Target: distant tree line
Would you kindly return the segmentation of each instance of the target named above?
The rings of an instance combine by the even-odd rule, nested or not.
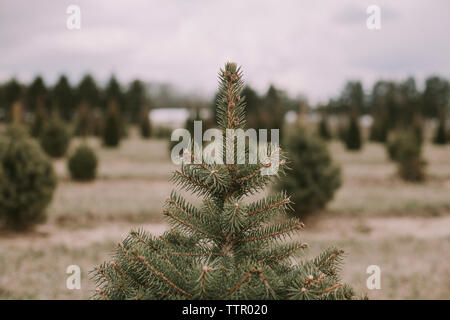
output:
[[[448,114],[450,110],[450,85],[447,79],[437,76],[431,76],[426,79],[424,88],[421,92],[417,87],[415,79],[411,77],[399,82],[382,80],[376,81],[369,92],[364,91],[361,81],[348,81],[339,96],[332,99],[325,105],[321,106],[321,110],[329,114],[344,114],[355,113],[359,115],[371,115],[376,123],[386,125],[388,129],[411,124],[418,116],[425,118],[438,118]]]
[[[0,115],[4,119],[11,120],[12,116],[14,103],[19,101],[22,105],[24,114],[34,114],[39,112],[46,113],[56,113],[63,119],[67,121],[71,120],[86,107],[91,110],[96,109],[104,111],[112,100],[117,103],[121,113],[127,120],[136,124],[139,120],[141,108],[149,103],[149,99],[147,95],[147,91],[143,82],[135,80],[126,86],[122,86],[114,76],[111,76],[105,87],[100,87],[91,75],[85,75],[77,85],[71,85],[67,77],[63,74],[53,86],[48,86],[44,81],[42,77],[38,76],[28,85],[21,83],[14,78],[0,85]]]
[[[92,76],[87,74],[75,85],[71,84],[65,75],[61,75],[55,84],[51,86],[45,83],[42,77],[38,76],[29,84],[21,83],[15,78],[0,84],[0,119],[10,121],[14,115],[13,104],[20,102],[24,114],[37,115],[42,118],[49,114],[56,114],[64,120],[69,121],[76,118],[95,118],[94,111],[101,114],[106,112],[112,101],[116,104],[122,120],[139,125],[144,111],[152,107],[182,107],[193,108],[206,105],[201,98],[189,98],[177,95],[169,85],[161,86],[157,93],[137,79],[125,85],[120,83],[115,76],[111,76],[105,86],[100,86]],[[393,128],[411,124],[419,118],[446,118],[450,109],[450,86],[447,79],[437,76],[431,76],[426,81],[422,91],[417,88],[415,78],[410,78],[399,82],[382,80],[375,82],[371,90],[366,91],[360,81],[349,81],[338,96],[332,99],[326,104],[318,106],[318,110],[325,114],[361,116],[367,114],[372,115],[374,123],[373,129],[380,135]],[[282,128],[285,113],[290,110],[297,111],[307,104],[304,98],[291,98],[283,91],[271,85],[264,94],[260,94],[247,84],[242,93],[247,102],[247,126],[251,128]],[[212,119],[215,119],[215,107],[217,95],[212,104]]]

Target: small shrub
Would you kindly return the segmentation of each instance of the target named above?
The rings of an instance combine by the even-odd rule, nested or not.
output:
[[[23,129],[11,127],[0,140],[0,219],[6,227],[17,230],[26,229],[37,223],[43,222],[46,218],[45,209],[50,202],[56,185],[56,178],[51,163],[47,157],[36,143],[26,136]]]
[[[423,143],[423,137],[422,132],[417,126],[413,126],[408,129],[398,129],[390,133],[387,140],[386,145],[386,149],[389,159],[394,161],[398,161],[398,152],[402,147],[403,144],[410,139],[414,141],[419,148],[420,149]]]
[[[400,148],[398,156],[399,158],[398,164],[399,168],[399,174],[402,179],[406,181],[419,182],[425,180],[425,170],[426,162],[422,159],[420,150],[417,145],[410,142]]]
[[[426,163],[422,157],[422,146],[419,142],[417,137],[414,131],[410,130],[411,131],[401,131],[391,135],[388,140],[387,149],[390,158],[397,162],[399,176],[405,181],[418,182],[425,180],[425,169]]]
[[[308,134],[304,129],[299,133],[289,136],[286,144],[286,148],[291,160],[289,166],[292,170],[288,171],[286,177],[282,178],[275,188],[278,190],[286,190],[288,195],[292,195],[293,207],[296,214],[303,217],[317,210],[325,207],[326,203],[332,199],[336,190],[341,186],[341,179],[340,168],[334,164],[325,143],[320,139]]]
[[[80,145],[74,152],[70,157],[68,161],[68,168],[72,179],[79,181],[90,181],[95,179],[98,165],[98,161],[97,157],[95,153],[89,146],[85,145]]]
[[[70,135],[68,130],[63,122],[57,119],[53,119],[46,124],[40,137],[40,142],[41,146],[46,153],[50,156],[54,158],[58,158],[62,157],[66,154],[70,141]]]

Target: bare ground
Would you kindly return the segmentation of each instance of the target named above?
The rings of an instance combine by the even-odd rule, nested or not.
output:
[[[343,280],[351,284],[361,293],[367,293],[370,298],[395,299],[403,298],[412,299],[450,299],[450,216],[446,215],[441,217],[427,218],[420,217],[410,218],[391,218],[375,217],[364,219],[355,218],[343,219],[332,217],[312,221],[293,239],[308,243],[310,248],[305,255],[310,258],[329,245],[335,245],[345,250],[347,255],[343,269]],[[41,299],[58,299],[62,298],[77,299],[85,299],[91,295],[94,285],[86,273],[109,257],[116,245],[126,236],[132,226],[125,222],[115,222],[96,226],[95,228],[71,230],[62,228],[57,225],[44,225],[31,232],[22,235],[3,233],[0,239],[1,248],[10,252],[6,255],[14,265],[9,274],[3,274],[0,278],[0,298],[10,298],[25,297]],[[83,290],[73,291],[64,288],[64,282],[67,276],[64,271],[69,264],[78,264],[86,275],[83,280]],[[370,291],[364,284],[367,278],[366,269],[371,264],[379,265],[382,271],[382,289]],[[154,235],[159,235],[167,229],[167,225],[162,223],[139,225]],[[48,269],[48,273],[39,271],[39,267]],[[54,286],[59,283],[58,287],[49,289],[48,286]],[[19,280],[14,277],[21,271]],[[2,293],[2,288],[9,289]],[[27,256],[17,255],[21,252]],[[26,287],[31,284],[31,288]]]

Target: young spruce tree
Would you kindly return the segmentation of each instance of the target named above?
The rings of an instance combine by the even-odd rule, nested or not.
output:
[[[344,251],[330,247],[313,260],[297,261],[293,258],[308,246],[304,243],[282,241],[304,227],[297,218],[289,218],[286,214],[290,207],[291,199],[283,192],[252,203],[245,202],[244,197],[260,192],[275,176],[261,175],[261,170],[275,160],[270,156],[267,162],[256,164],[185,164],[173,174],[173,180],[180,186],[204,199],[199,207],[192,206],[180,195],[173,192],[165,203],[164,213],[172,228],[159,237],[155,237],[141,229],[131,231],[124,241],[119,244],[112,261],[101,265],[93,271],[97,287],[94,298],[103,299],[349,299],[353,297],[353,290],[341,282],[338,274]],[[220,83],[217,105],[217,122],[221,130],[245,128],[245,98],[240,95],[243,86],[242,73],[235,63],[227,63],[219,75]],[[285,163],[281,159],[280,172]],[[277,220],[280,215],[286,217]]]

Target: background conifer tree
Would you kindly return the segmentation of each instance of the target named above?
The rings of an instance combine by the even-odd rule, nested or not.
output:
[[[5,112],[6,118],[7,120],[11,121],[13,120],[12,113],[12,107],[14,103],[18,101],[22,98],[23,94],[23,86],[14,78],[12,78],[12,79],[3,85],[3,91],[5,108],[6,108]]]
[[[24,120],[24,110],[22,102],[19,100],[12,105],[11,112],[11,121],[13,125],[15,125],[19,126],[23,124]]]
[[[88,104],[86,103],[81,103],[78,107],[78,109],[76,115],[74,133],[75,135],[85,137],[92,133],[92,127],[91,122],[92,116],[91,111]]]
[[[242,94],[246,99],[246,113],[247,115],[246,122],[249,128],[253,128],[257,130],[261,128],[265,128],[265,126],[261,124],[261,119],[260,121],[261,113],[262,99],[254,89],[247,84],[243,89]],[[214,104],[214,110],[216,107]]]
[[[43,103],[46,108],[49,104],[49,93],[44,81],[41,76],[37,76],[29,86],[26,91],[25,100],[25,108],[27,112],[35,112],[38,104]]]
[[[251,203],[244,201],[247,196],[259,192],[269,184],[275,176],[261,175],[262,170],[276,160],[275,154],[279,152],[279,148],[274,148],[267,160],[256,164],[185,164],[173,174],[173,180],[177,185],[203,198],[202,204],[198,207],[191,205],[178,193],[173,192],[166,201],[163,211],[172,228],[159,237],[153,236],[141,229],[131,231],[124,241],[120,243],[111,262],[105,263],[95,269],[94,278],[97,283],[95,298],[106,299],[348,299],[353,297],[352,289],[340,281],[338,273],[343,251],[335,248],[327,249],[315,259],[293,262],[295,255],[307,247],[305,243],[281,241],[304,227],[298,219],[285,216],[291,204],[289,196],[281,192]],[[233,63],[227,63],[219,75],[220,84],[217,105],[217,123],[224,134],[226,129],[245,129],[245,98],[241,96],[243,83],[241,70]],[[279,171],[283,171],[285,161],[281,158]]]
[[[99,107],[101,99],[100,96],[100,90],[97,85],[94,79],[91,75],[85,75],[78,85],[76,89],[77,103],[79,104],[86,103],[90,108]]]
[[[43,127],[40,137],[40,144],[43,149],[50,157],[57,158],[63,157],[68,149],[70,142],[71,136],[64,122],[55,116]]]
[[[74,152],[70,156],[68,160],[67,165],[71,176],[73,180],[82,181],[91,181],[95,179],[97,171],[98,163],[98,159],[93,149],[88,146],[84,141],[81,145],[76,148]]]
[[[292,195],[293,205],[294,210],[290,213],[298,217],[303,218],[315,211],[324,208],[327,202],[333,198],[334,194],[341,184],[341,179],[340,168],[334,164],[326,145],[323,141],[312,135],[303,128],[287,137],[286,145],[286,149],[291,156],[289,166],[291,169],[286,177],[277,183],[276,188],[278,191],[283,190]]]
[[[146,89],[143,83],[138,80],[134,80],[129,86],[125,94],[125,115],[128,121],[135,124],[139,123],[142,119],[142,111],[146,108],[148,112],[148,107],[145,106],[148,105],[148,99],[146,95]]]
[[[450,99],[450,83],[445,79],[438,76],[431,76],[426,79],[425,83],[425,87],[424,91],[422,95],[422,106],[424,115],[430,117],[439,117],[441,111],[443,107],[448,106]]]
[[[36,110],[32,124],[31,123],[30,133],[32,137],[39,138],[42,133],[47,120],[47,115],[45,107],[42,100],[41,101],[41,102],[37,104],[36,109]]]
[[[110,147],[116,147],[119,145],[122,134],[122,127],[120,115],[117,103],[114,101],[110,101],[105,117],[104,123],[103,134],[103,141],[105,146]]]
[[[140,132],[142,137],[146,139],[150,138],[152,133],[151,122],[150,123],[149,113],[149,109],[147,106],[143,106],[141,109],[140,124]]]
[[[447,143],[446,121],[446,116],[444,112],[441,112],[441,114],[439,118],[439,122],[433,139],[434,144],[443,145]]]
[[[270,129],[279,129],[281,134],[283,130],[283,124],[284,116],[283,103],[280,91],[271,84],[264,98],[260,114],[262,122],[261,128]]]
[[[44,221],[46,217],[45,209],[49,204],[52,198],[56,186],[57,180],[51,163],[48,158],[36,142],[28,137],[26,129],[16,125],[12,125],[7,128],[6,133],[0,136],[0,223],[8,228],[19,230],[23,230],[32,227],[33,225]]]
[[[329,127],[328,121],[328,117],[326,113],[324,112],[323,112],[320,119],[318,131],[319,132],[319,136],[326,141],[330,140],[332,137]]]
[[[118,111],[123,114],[125,110],[125,96],[121,86],[119,82],[113,74],[109,80],[104,90],[103,95],[103,110],[107,110],[112,102],[113,100],[117,106]]]
[[[75,111],[76,101],[74,91],[71,86],[68,79],[65,75],[61,75],[56,84],[52,90],[52,98],[55,104],[58,108],[58,112],[62,119],[66,121],[70,121]]]
[[[406,181],[415,182],[420,182],[424,180],[426,176],[425,169],[426,163],[422,157],[422,144],[418,141],[417,136],[413,129],[408,130],[398,130],[390,134],[387,145],[386,144],[388,154],[391,160],[395,161],[397,165],[399,177]]]
[[[413,113],[412,118],[411,129],[415,137],[418,144],[421,145],[424,143],[424,126],[422,117],[417,113]],[[407,124],[406,127],[408,127]]]
[[[372,141],[377,142],[383,143],[387,142],[389,128],[388,127],[388,123],[383,116],[377,115],[375,115],[371,118],[373,118],[373,122],[370,129],[369,139]]]
[[[347,131],[345,134],[345,144],[348,150],[356,151],[361,149],[362,145],[362,140],[360,127],[358,122],[358,118],[354,112],[350,116],[349,122],[348,124]]]
[[[416,139],[412,133],[412,137],[407,135],[404,138],[401,142],[397,151],[398,173],[401,178],[406,181],[416,182],[420,182],[424,180],[426,176],[425,169],[426,163],[422,157],[422,148],[420,144],[418,144]]]

